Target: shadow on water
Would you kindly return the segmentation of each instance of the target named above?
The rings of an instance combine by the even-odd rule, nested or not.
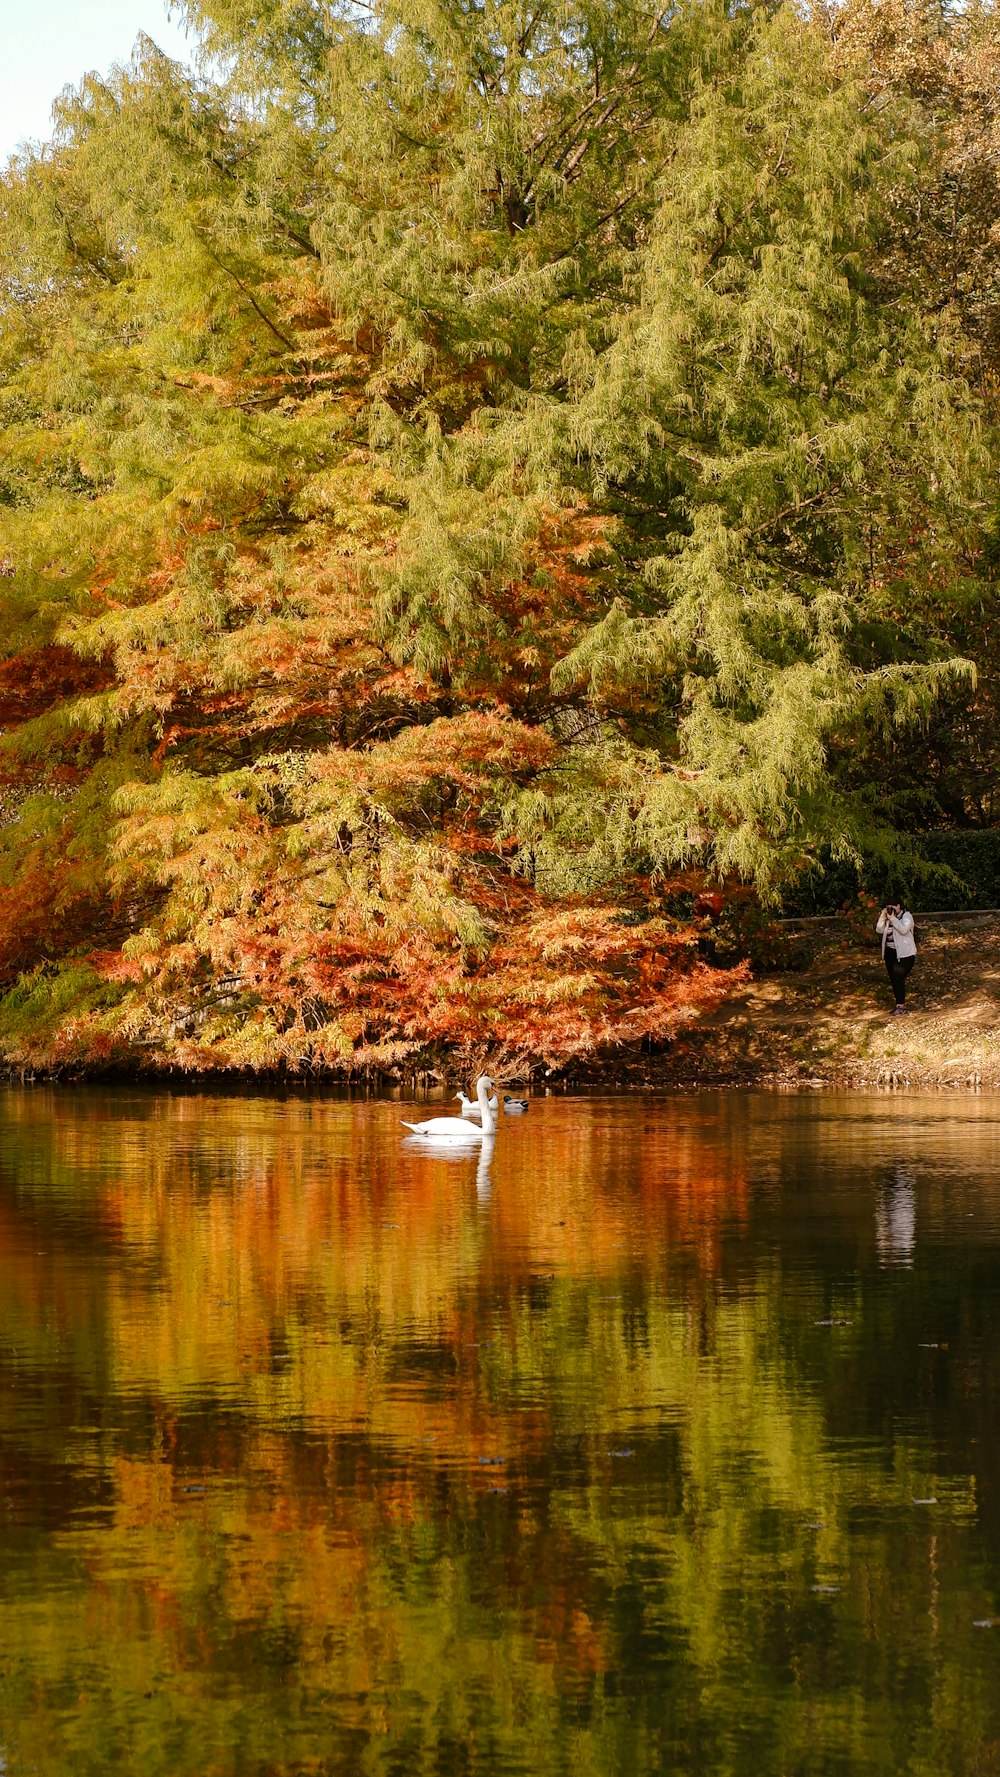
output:
[[[539,1100],[480,1146],[441,1149],[404,1134],[399,1103],[162,1096],[111,1090],[5,1092],[0,1115],[0,1770],[29,1773],[527,1773],[983,1773],[1000,1768],[1000,1531],[1000,1102],[988,1100],[593,1097]]]

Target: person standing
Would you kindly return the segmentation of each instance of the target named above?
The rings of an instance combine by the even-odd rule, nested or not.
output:
[[[900,899],[888,904],[882,909],[875,929],[882,939],[882,953],[894,994],[894,1016],[904,1014],[905,1008],[906,981],[914,965],[916,954],[913,917]]]

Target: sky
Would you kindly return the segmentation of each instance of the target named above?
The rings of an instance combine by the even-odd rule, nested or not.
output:
[[[127,61],[140,30],[146,32],[167,54],[187,60],[187,41],[178,21],[168,19],[166,0],[0,0],[3,52],[0,58],[0,167],[24,139],[46,140],[50,134],[50,113],[53,100],[67,84],[76,85],[87,71],[106,73],[113,63]]]

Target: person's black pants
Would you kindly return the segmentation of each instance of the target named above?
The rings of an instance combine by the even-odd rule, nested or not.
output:
[[[906,980],[914,965],[915,957],[898,958],[894,951],[887,949],[883,955],[890,981],[892,985],[896,1004],[901,1005],[905,1003]]]

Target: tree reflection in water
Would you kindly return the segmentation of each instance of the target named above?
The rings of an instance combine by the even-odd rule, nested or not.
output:
[[[1000,1506],[988,1462],[998,1426],[996,1115],[984,1099],[961,1114],[949,1105],[750,1099],[548,1099],[476,1153],[441,1157],[400,1139],[397,1104],[11,1091],[0,1102],[0,1707],[10,1772],[485,1772],[986,1771],[1000,1732],[994,1648],[978,1622],[1000,1613]]]

